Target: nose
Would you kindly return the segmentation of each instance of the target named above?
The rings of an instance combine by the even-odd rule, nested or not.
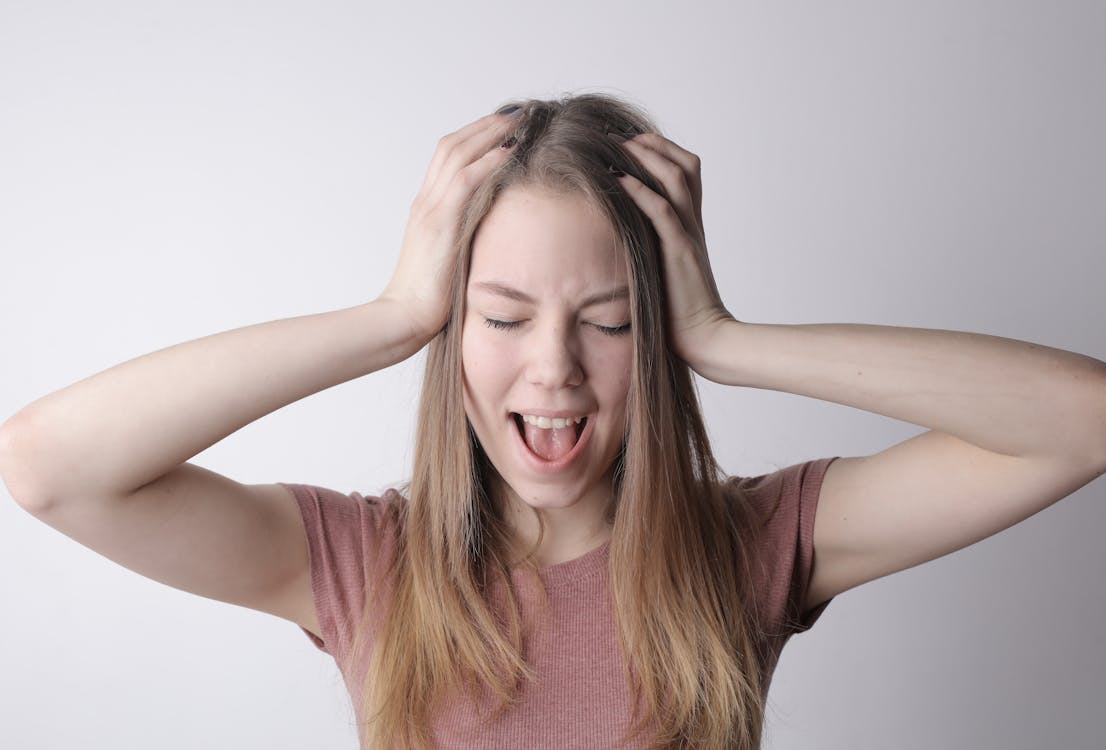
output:
[[[578,386],[584,381],[584,374],[577,339],[572,328],[560,323],[541,327],[531,338],[526,369],[526,378],[530,384],[552,389]]]

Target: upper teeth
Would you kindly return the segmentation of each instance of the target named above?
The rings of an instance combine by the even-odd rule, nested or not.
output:
[[[572,424],[577,424],[581,423],[584,417],[554,418],[523,414],[522,418],[525,422],[536,426],[543,429],[558,429],[566,427]]]

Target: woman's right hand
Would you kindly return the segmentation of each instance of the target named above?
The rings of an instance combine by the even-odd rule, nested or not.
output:
[[[511,156],[514,144],[506,148],[500,146],[515,127],[521,110],[512,113],[487,115],[440,139],[423,183],[412,204],[396,270],[379,298],[398,303],[405,319],[411,320],[413,332],[429,341],[445,325],[450,311],[452,280],[456,272],[457,248],[462,210],[475,188]]]

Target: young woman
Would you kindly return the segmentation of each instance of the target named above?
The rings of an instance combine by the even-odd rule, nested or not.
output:
[[[554,101],[522,100],[442,138],[414,203],[395,274],[379,298],[356,307],[233,330],[138,357],[34,402],[3,425],[0,470],[15,499],[44,522],[139,573],[179,588],[287,617],[337,660],[355,702],[363,747],[759,747],[770,676],[787,637],[810,627],[837,593],[977,542],[1051,505],[1106,471],[1106,365],[1090,357],[1009,339],[959,332],[860,325],[776,325],[739,322],[722,302],[712,275],[703,231],[699,158],[662,136],[642,111],[610,96],[586,95]],[[185,461],[242,426],[305,396],[404,360],[429,343],[412,480],[375,498],[300,484],[242,485]],[[927,427],[929,431],[872,456],[816,459],[758,477],[727,477],[714,462],[690,372],[718,383],[785,391],[844,404]]]

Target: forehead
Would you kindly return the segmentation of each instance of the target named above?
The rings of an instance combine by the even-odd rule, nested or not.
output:
[[[552,287],[592,288],[626,281],[625,259],[615,231],[608,219],[580,193],[563,194],[533,187],[512,186],[501,192],[474,235],[469,281],[486,281],[490,278],[515,285],[523,285],[536,290]]]

